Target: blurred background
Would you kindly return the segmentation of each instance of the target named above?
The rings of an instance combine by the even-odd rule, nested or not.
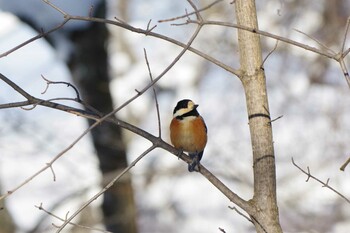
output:
[[[306,177],[291,163],[291,158],[305,170],[308,165],[312,174],[324,181],[330,178],[330,185],[346,196],[350,197],[350,166],[343,172],[338,169],[350,156],[350,93],[339,63],[308,51],[279,42],[277,48],[264,64],[272,118],[283,117],[272,123],[276,156],[278,202],[283,232],[313,232],[346,233],[350,227],[350,206],[345,200],[313,180],[305,183]],[[133,96],[150,82],[143,49],[146,49],[153,76],[159,75],[181,51],[180,47],[159,39],[134,33],[112,25],[97,24],[84,21],[70,21],[45,39],[37,40],[10,54],[0,58],[0,72],[34,96],[45,99],[61,97],[76,98],[74,90],[64,85],[53,85],[43,94],[46,84],[41,75],[50,80],[70,82],[77,86],[84,101],[101,112],[106,114]],[[82,225],[115,232],[141,233],[160,232],[220,232],[219,227],[227,232],[254,232],[253,225],[228,207],[234,206],[204,178],[198,174],[187,172],[187,165],[167,152],[157,149],[149,154],[134,167],[130,173],[82,212],[74,221]],[[55,182],[49,169],[0,203],[0,232],[54,232],[61,221],[36,207],[40,206],[62,218],[72,213],[150,146],[147,140],[106,123],[93,130],[53,165],[56,176]],[[202,163],[236,193],[248,200],[253,194],[252,156],[244,93],[238,78],[188,51],[175,66],[155,85],[159,102],[163,139],[169,142],[168,129],[174,107],[178,100],[188,98],[199,104],[199,111],[206,121],[209,132],[209,139]],[[73,142],[91,123],[81,118],[51,109],[37,107],[29,111],[18,108],[0,109],[0,187],[2,195],[12,189],[43,167],[55,156]],[[345,0],[333,1],[320,0],[298,1],[273,0],[257,2],[259,26],[262,30],[320,48],[316,40],[336,52],[340,51],[350,10],[350,2]],[[186,19],[162,23],[157,21],[182,15],[193,10],[187,1],[94,0],[82,1],[56,0],[51,1],[69,14],[112,19],[116,17],[136,27],[146,29],[148,24],[157,26],[153,31],[186,43],[195,29],[195,25],[172,26],[171,23],[183,23]],[[47,31],[63,22],[63,16],[41,0],[0,0],[0,54],[4,53],[42,31]],[[238,70],[239,66],[236,29],[219,26],[205,26],[192,46]],[[149,91],[119,112],[115,116],[154,134],[159,133],[153,91]],[[204,19],[235,23],[234,5],[227,1],[221,1],[202,13]],[[0,104],[21,101],[25,99],[4,83],[0,82]],[[261,37],[264,57],[275,47],[276,40]],[[67,226],[63,232],[94,232],[80,227]],[[212,0],[194,1],[198,8],[206,7]],[[70,101],[60,101],[65,105],[82,107]],[[345,44],[345,49],[349,48],[349,38]]]

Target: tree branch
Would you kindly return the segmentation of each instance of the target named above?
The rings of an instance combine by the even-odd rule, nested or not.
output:
[[[341,171],[344,171],[347,166],[350,162],[350,156],[347,160],[340,168]]]
[[[162,23],[171,21],[175,21],[180,19],[187,18],[190,16],[206,10],[210,8],[220,2],[224,0],[217,0],[208,5],[200,9],[194,11],[190,13],[187,13],[184,15],[171,18],[168,19],[158,20],[159,23]]]
[[[331,190],[350,204],[350,200],[347,198],[342,194],[333,188],[329,185],[329,179],[330,181],[329,177],[326,182],[324,182],[319,179],[311,174],[309,167],[307,167],[308,171],[307,172],[304,170],[299,166],[295,163],[293,158],[292,156],[292,161],[293,165],[299,169],[301,171],[308,176],[308,177],[306,181],[307,183],[310,178],[311,178],[320,183],[325,187]]]
[[[62,225],[58,227],[57,233],[61,232],[62,229],[68,224],[82,211],[94,201],[98,198],[104,193],[118,181],[124,175],[134,166],[136,165],[138,161],[140,161],[143,157],[156,148],[155,144],[154,146],[153,144],[150,148],[145,151],[137,158],[127,167],[117,176],[111,181],[101,190],[86,202],[68,218],[66,219]]]
[[[204,25],[215,25],[235,28],[251,32],[256,34],[275,39],[300,48],[307,50],[334,60],[338,62],[342,70],[347,83],[350,89],[350,77],[346,66],[344,62],[344,57],[350,52],[347,50],[343,52],[343,47],[339,53],[336,53],[329,48],[323,45],[321,46],[326,48],[327,51],[310,46],[284,37],[273,34],[268,32],[253,28],[237,24],[215,21],[205,21],[201,23]],[[349,21],[348,21],[345,34],[344,41],[346,40],[346,36],[349,28]],[[189,20],[188,23],[198,23],[197,21]]]
[[[152,30],[155,26],[150,29],[148,26],[146,30],[140,28],[136,28],[125,22],[117,19],[115,20],[117,21],[111,20],[91,17],[75,16],[69,14],[64,11],[47,0],[42,0],[51,7],[56,10],[63,15],[64,20],[60,25],[46,32],[43,32],[38,35],[7,51],[7,52],[0,54],[0,58],[6,56],[24,46],[57,30],[62,28],[67,22],[71,20],[84,21],[88,21],[92,22],[103,23],[117,26],[125,29],[129,31],[154,37],[171,43],[183,48],[185,48],[188,46],[186,44],[174,39],[170,37],[164,36],[164,35],[152,32]],[[238,76],[240,75],[240,71],[232,68],[231,66],[227,65],[220,61],[190,46],[186,49],[192,52],[218,66],[229,72]]]
[[[84,229],[92,231],[96,231],[106,233],[112,233],[112,232],[104,230],[86,226],[74,223],[70,223],[70,225],[71,225]],[[66,220],[54,214],[47,210],[43,207],[43,206],[41,202],[39,206],[35,205],[35,207],[49,215],[63,222]]]

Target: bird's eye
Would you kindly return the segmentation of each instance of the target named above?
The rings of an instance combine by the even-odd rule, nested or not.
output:
[[[195,104],[191,101],[188,102],[188,107],[189,109],[193,109],[194,105]]]

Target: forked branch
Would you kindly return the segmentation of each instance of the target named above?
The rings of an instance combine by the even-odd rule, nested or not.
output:
[[[292,157],[292,162],[295,167],[296,167],[302,172],[307,175],[306,183],[307,182],[308,182],[310,178],[322,184],[322,187],[325,187],[329,189],[345,200],[346,202],[350,204],[350,200],[347,198],[342,194],[338,191],[329,185],[330,178],[329,180],[329,177],[326,182],[321,181],[321,180],[311,174],[309,167],[307,167],[307,169],[308,171],[303,170],[301,167],[296,164],[293,158]]]

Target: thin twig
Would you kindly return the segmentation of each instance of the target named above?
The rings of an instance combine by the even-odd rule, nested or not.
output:
[[[339,60],[339,64],[343,72],[343,74],[345,78],[349,88],[350,88],[350,76],[347,68],[343,58],[341,57]]]
[[[196,6],[191,0],[187,0],[187,1],[191,6],[194,10],[194,12],[198,21],[201,22],[203,22],[203,19],[199,11]]]
[[[311,174],[309,167],[307,167],[307,172],[297,165],[294,161],[293,156],[292,158],[292,162],[295,167],[296,167],[305,174],[307,175],[307,179],[306,182],[308,182],[310,178],[311,178],[323,185],[322,187],[325,187],[331,190],[350,204],[350,200],[347,198],[342,194],[329,185],[329,181],[330,179],[328,178],[326,183],[322,181],[316,177]]]
[[[265,61],[266,61],[271,54],[277,49],[278,43],[279,42],[277,39],[274,47],[268,54],[264,59],[262,63],[261,68],[265,67],[264,66]]]
[[[281,116],[277,116],[279,117],[273,119],[268,122],[271,123],[280,119],[284,116],[282,114]]]
[[[257,219],[252,216],[250,217],[252,218],[250,218],[240,211],[234,206],[233,207],[227,206],[231,209],[236,211],[237,213],[245,218],[250,222],[254,224],[255,221],[262,229],[265,233],[268,233],[261,223],[257,221]]]
[[[51,164],[47,164],[49,167],[53,176],[53,180],[55,183],[56,179],[56,175],[52,165],[53,164],[49,165]]]
[[[329,58],[334,59],[336,58],[336,54],[327,52],[305,44],[280,36],[261,30],[237,24],[227,22],[213,21],[205,21],[201,23],[204,25],[216,25],[221,26],[230,27],[243,30],[252,32],[260,35],[278,40],[295,46],[318,54]],[[190,23],[198,23],[195,21],[190,21]]]
[[[73,226],[74,226],[84,229],[95,231],[106,233],[112,233],[112,232],[101,229],[96,228],[92,227],[90,227],[70,222],[69,224]],[[44,208],[42,203],[41,202],[39,206],[35,205],[35,207],[49,215],[63,222],[66,220],[52,213]]]
[[[192,11],[194,12],[189,13],[185,12],[187,13],[184,15],[171,18],[168,19],[158,20],[159,23],[162,23],[171,21],[175,21],[179,19],[186,18],[188,18],[190,16],[206,10],[210,8],[220,2],[224,0],[217,0],[212,3],[198,10]]]
[[[229,206],[228,207],[228,208],[235,211],[240,215],[249,221],[249,222],[253,223],[253,222],[250,218],[240,211],[234,206],[233,207]]]
[[[147,25],[146,31],[147,30],[149,32],[151,32],[155,27],[156,29],[157,25],[155,25],[152,27],[150,27],[151,21],[153,20],[150,19]]]
[[[330,48],[325,45],[315,38],[310,35],[308,35],[308,34],[297,29],[293,29],[297,32],[305,36],[314,41],[321,47],[325,50],[327,50],[331,53],[335,54],[337,53]]]
[[[347,160],[340,168],[341,171],[344,171],[347,166],[350,162],[350,156]]]
[[[154,84],[152,87],[155,100],[156,112],[157,112],[158,130],[158,135],[160,139],[161,137],[161,125],[160,114],[158,100],[156,90]],[[146,63],[148,70],[149,75],[151,82],[153,82],[153,78],[147,54],[146,49],[144,49],[144,55]]]
[[[341,48],[341,53],[344,53],[345,46],[347,39],[347,37],[350,25],[350,17],[348,17],[345,29],[344,36]]]
[[[53,8],[57,11],[61,13],[63,16],[67,16],[68,14],[60,8],[57,6],[53,4],[48,0],[41,0]]]
[[[7,51],[1,54],[0,53],[0,58],[5,57],[19,49],[35,41],[48,35],[57,30],[61,29],[70,19],[71,18],[65,18],[61,24],[53,28],[52,29],[45,32],[43,31],[38,34],[38,35],[31,38],[22,43]]]
[[[64,84],[68,86],[69,87],[73,88],[74,92],[75,90],[77,101],[80,102],[81,102],[81,100],[79,92],[77,88],[72,84],[68,82],[60,81],[53,81],[49,80],[42,75],[40,76],[46,81],[47,85],[45,89],[41,94],[45,94],[51,84]]]
[[[111,181],[101,190],[86,202],[68,218],[66,219],[62,225],[58,227],[57,233],[59,232],[68,224],[82,211],[94,201],[98,198],[104,193],[111,187],[122,177],[143,158],[143,157],[156,148],[156,147],[157,146],[153,145],[145,151],[139,156],[127,167]]]

